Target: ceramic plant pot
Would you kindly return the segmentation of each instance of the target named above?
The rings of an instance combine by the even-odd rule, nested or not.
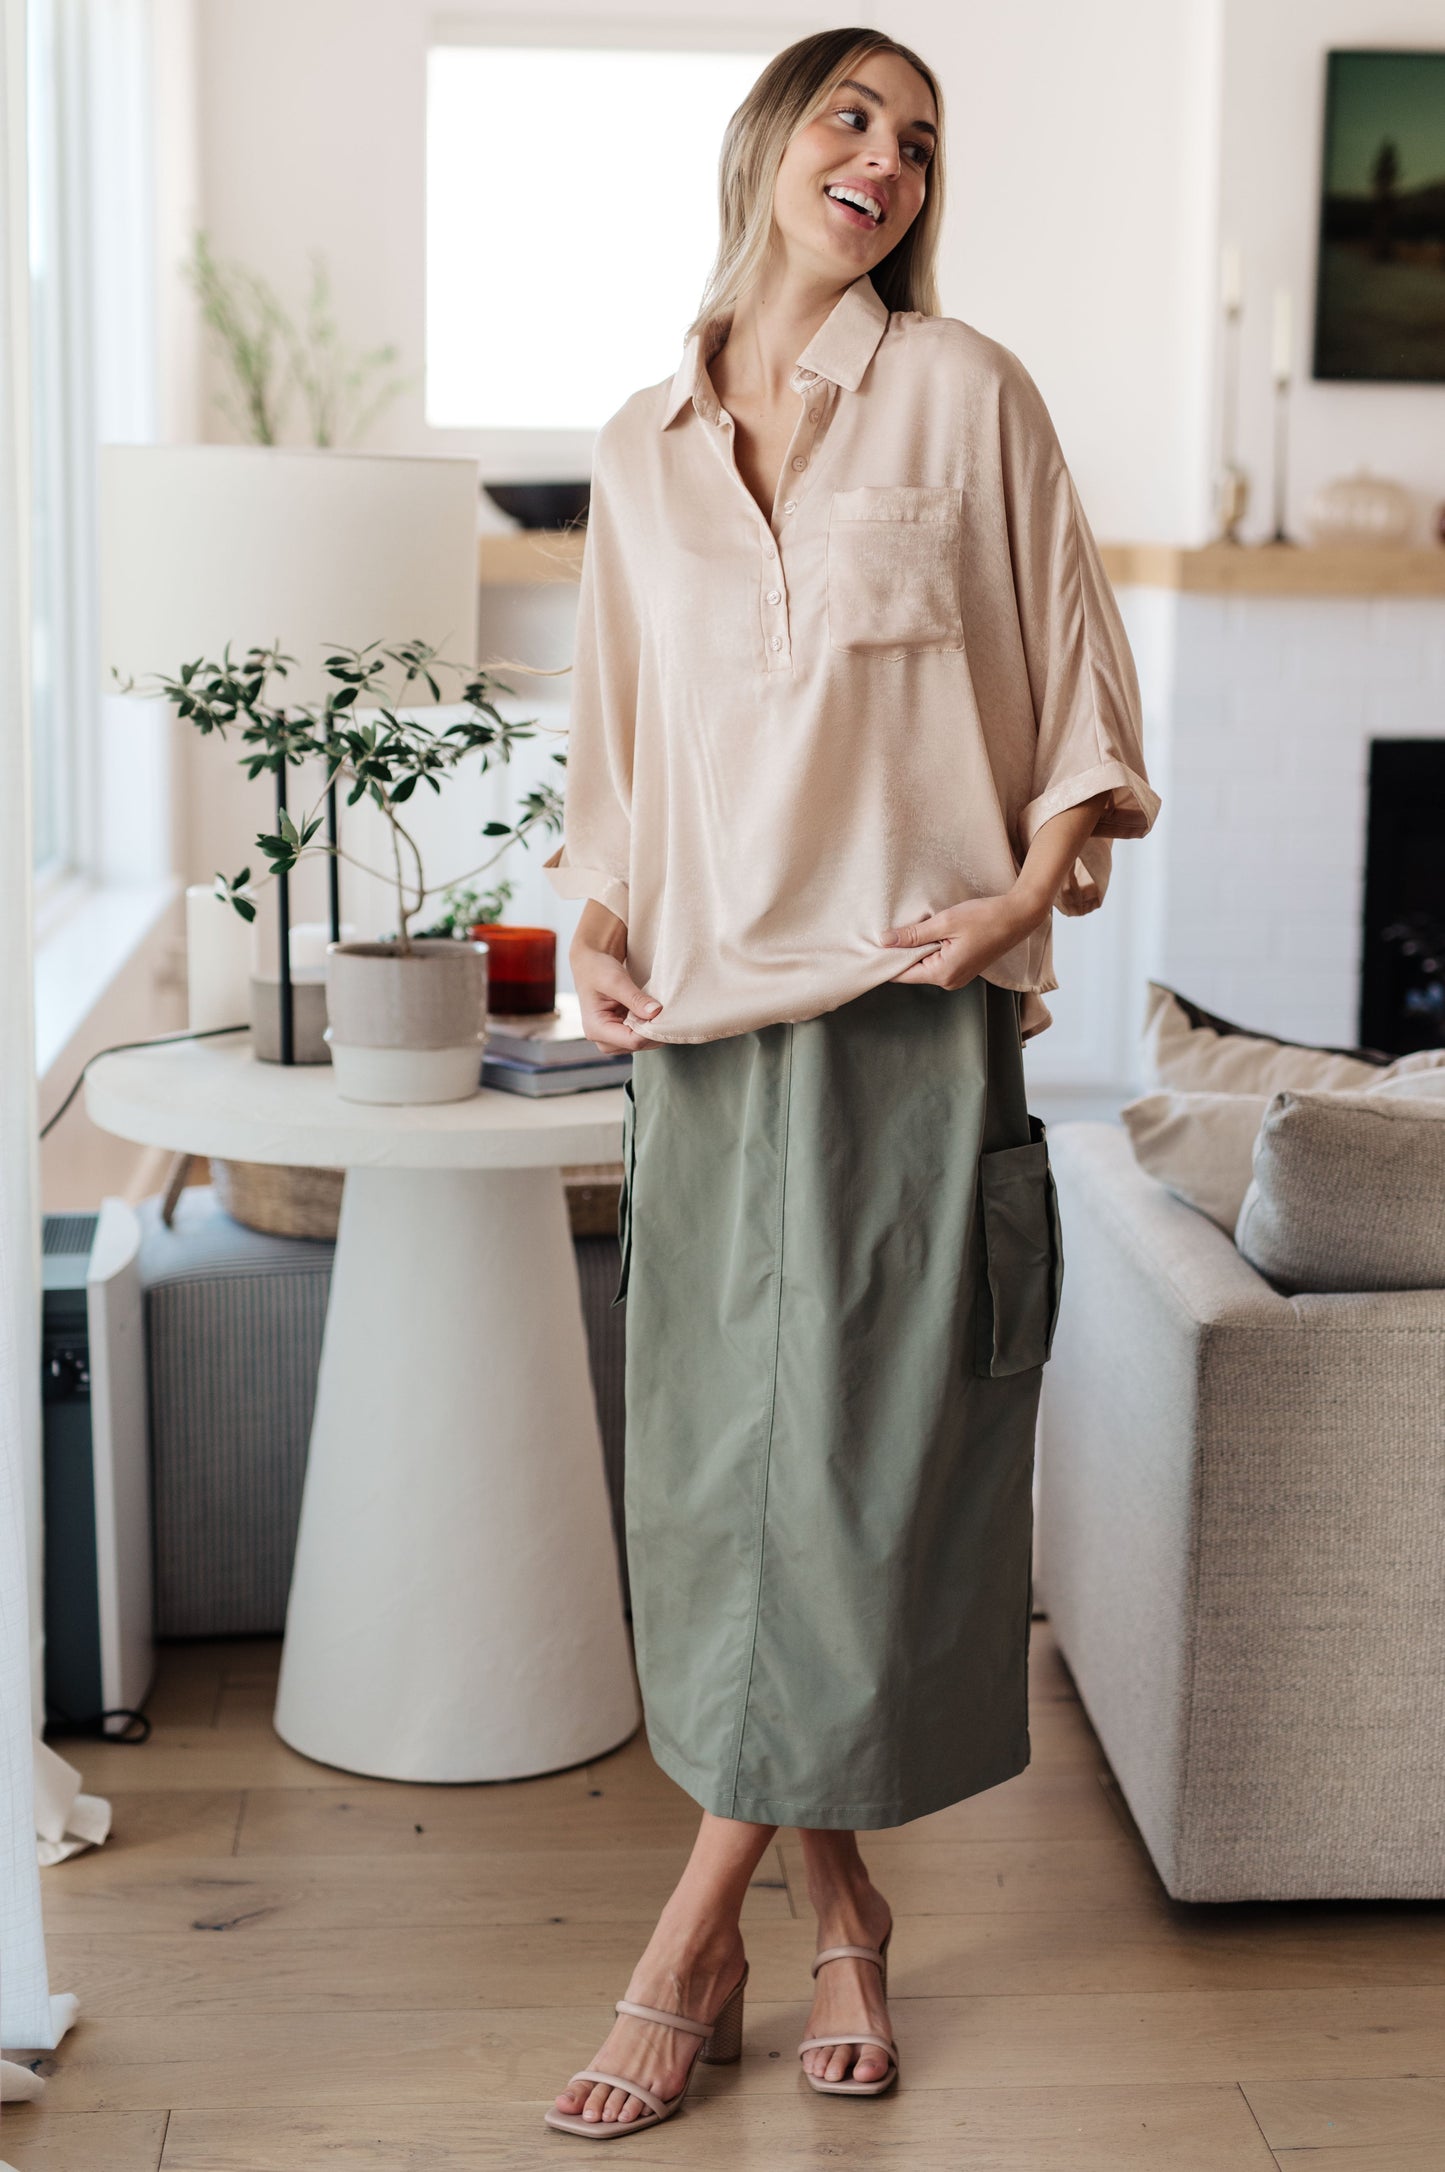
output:
[[[327,956],[327,1036],[339,1096],[367,1103],[410,1104],[456,1100],[478,1093],[487,1012],[487,946],[481,942],[422,938],[404,953],[398,944],[355,942],[329,945]]]

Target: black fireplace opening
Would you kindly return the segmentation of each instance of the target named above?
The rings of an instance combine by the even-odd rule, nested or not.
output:
[[[1359,1022],[1360,1045],[1396,1055],[1445,1046],[1445,739],[1408,739],[1371,742]]]

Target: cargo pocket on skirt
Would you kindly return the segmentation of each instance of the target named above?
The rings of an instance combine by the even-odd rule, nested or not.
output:
[[[1055,1185],[1049,1165],[1044,1121],[1029,1114],[1030,1140],[1027,1144],[982,1153],[979,1158],[980,1206],[986,1271],[978,1293],[974,1372],[991,1376],[1011,1375],[1042,1365],[1049,1356],[1057,1319],[1063,1279],[1063,1251]]]
[[[636,1108],[632,1081],[630,1076],[622,1088],[625,1102],[623,1122],[622,1156],[623,1172],[619,1195],[618,1220],[618,1235],[620,1250],[619,1282],[612,1303],[613,1308],[624,1301],[627,1295],[631,1253],[631,1201],[635,1155]]]

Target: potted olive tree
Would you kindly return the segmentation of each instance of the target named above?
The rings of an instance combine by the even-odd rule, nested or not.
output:
[[[511,844],[561,829],[561,792],[546,782],[523,795],[514,821],[482,824],[489,848],[477,866],[438,883],[427,880],[421,849],[402,811],[420,787],[439,793],[474,755],[483,771],[508,762],[518,743],[535,737],[537,719],[513,722],[499,712],[492,696],[514,690],[482,669],[448,661],[417,640],[329,654],[323,667],[332,687],[322,704],[290,707],[269,697],[269,683],[298,661],[276,647],[250,649],[235,662],[228,642],[220,659],[186,662],[175,677],[122,681],[120,691],[164,695],[201,734],[239,739],[241,762],[252,779],[314,762],[319,780],[314,803],[294,815],[283,805],[274,830],[256,837],[270,879],[291,872],[307,856],[332,854],[388,882],[396,903],[393,940],[332,944],[327,959],[328,1038],[339,1093],[360,1101],[413,1102],[458,1099],[478,1091],[486,1012],[486,945],[412,933],[430,898],[487,873]],[[383,816],[390,867],[369,868],[324,827],[331,786],[344,788],[348,806],[367,798]],[[439,730],[405,712],[409,691],[424,688],[440,704],[446,679],[455,683],[452,704],[463,713]],[[247,920],[255,919],[250,867],[216,878],[217,894]]]

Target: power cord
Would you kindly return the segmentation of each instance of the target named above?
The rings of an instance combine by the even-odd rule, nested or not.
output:
[[[144,1744],[151,1734],[153,1722],[142,1712],[121,1708],[102,1710],[82,1719],[76,1719],[47,1702],[45,1734],[48,1739],[89,1738],[121,1743],[128,1746]],[[118,1734],[109,1734],[104,1723],[113,1719],[123,1719],[127,1724]]]
[[[159,1036],[115,1045],[93,1053],[86,1061],[70,1090],[58,1108],[40,1129],[39,1139],[43,1141],[72,1105],[81,1088],[91,1064],[106,1055],[193,1040],[230,1035],[250,1031],[249,1024],[222,1028],[200,1029]]]

